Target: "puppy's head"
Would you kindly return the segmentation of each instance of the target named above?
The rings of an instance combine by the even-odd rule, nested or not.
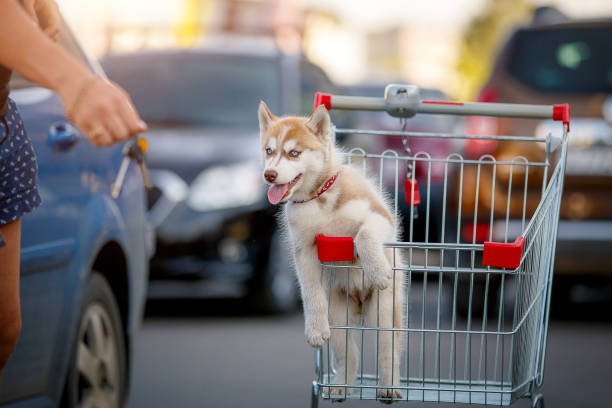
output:
[[[307,118],[293,117],[277,118],[262,100],[258,112],[262,147],[264,162],[264,170],[263,175],[265,182],[269,184],[268,197],[270,203],[275,204],[288,201],[292,196],[299,196],[302,200],[309,195],[326,167],[326,162],[332,149],[330,116],[324,106],[320,106]]]

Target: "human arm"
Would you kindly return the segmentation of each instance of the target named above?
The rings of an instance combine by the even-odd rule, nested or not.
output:
[[[55,0],[18,0],[28,15],[44,33],[54,41],[58,41],[61,27],[61,19],[58,7]]]
[[[120,87],[97,76],[58,45],[33,22],[24,9],[16,0],[0,0],[0,64],[19,72],[25,77],[40,85],[55,91],[63,102],[68,118],[82,130],[95,145],[106,146],[142,132],[146,130],[146,126],[133,107],[128,95]]]

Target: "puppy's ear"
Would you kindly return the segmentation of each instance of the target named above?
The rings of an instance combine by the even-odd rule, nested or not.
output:
[[[328,112],[324,105],[320,105],[311,115],[306,121],[306,125],[317,137],[323,141],[328,141],[330,136],[331,130],[331,120]]]
[[[258,114],[260,130],[262,137],[268,129],[269,129],[271,125],[277,118],[270,110],[266,103],[264,101],[260,101],[258,110]]]

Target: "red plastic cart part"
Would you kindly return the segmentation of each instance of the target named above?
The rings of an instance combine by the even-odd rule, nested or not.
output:
[[[421,103],[424,104],[446,105],[460,106],[464,106],[463,102],[448,101],[438,100],[422,100]]]
[[[405,188],[406,200],[407,204],[415,206],[419,205],[421,201],[420,198],[420,194],[418,186],[418,181],[408,177],[405,181]]]
[[[322,235],[318,235],[316,238],[318,257],[321,262],[355,261],[354,241],[352,237],[335,237]]]
[[[522,236],[517,238],[513,243],[484,242],[484,250],[482,264],[488,266],[516,269],[520,265],[524,244],[524,239]]]
[[[570,104],[557,104],[553,106],[553,121],[560,121],[567,126],[568,133],[570,129]]]
[[[331,99],[332,99],[330,94],[320,93],[322,92],[316,92],[314,102],[313,111],[317,109],[320,105],[324,105],[328,111],[332,109]]]

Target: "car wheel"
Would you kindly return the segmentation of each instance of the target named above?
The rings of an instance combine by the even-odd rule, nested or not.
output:
[[[88,281],[81,306],[77,336],[64,391],[63,406],[68,408],[79,407],[104,407],[115,408],[123,405],[126,386],[126,355],[122,325],[117,305],[112,292],[106,280],[99,273],[93,273]]]
[[[280,233],[276,232],[271,239],[268,262],[260,280],[253,288],[250,295],[252,302],[257,309],[265,313],[287,313],[296,310],[299,303],[299,293],[298,286],[289,248],[282,244]]]

